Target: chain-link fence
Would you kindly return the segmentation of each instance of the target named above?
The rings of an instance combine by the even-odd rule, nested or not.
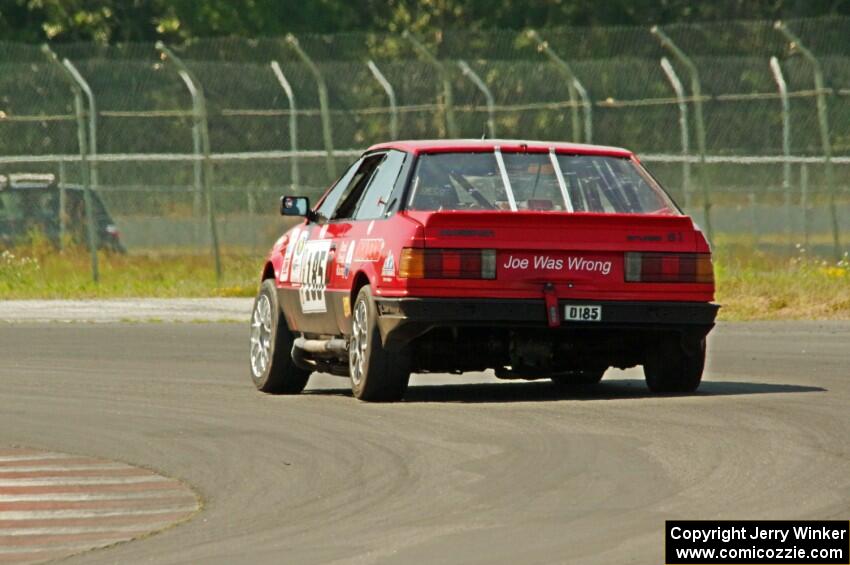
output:
[[[446,31],[425,36],[362,33],[249,40],[229,39],[200,40],[184,46],[63,44],[45,48],[0,42],[0,173],[53,173],[67,185],[91,185],[110,210],[130,252],[163,248],[205,249],[213,243],[226,248],[263,249],[281,230],[276,197],[287,191],[317,197],[354,156],[370,144],[392,138],[493,137],[577,141],[622,146],[635,150],[678,200],[714,238],[740,236],[755,244],[782,250],[799,243],[828,256],[844,252],[850,236],[850,18],[830,17],[783,22],[730,22],[650,28],[557,28],[521,31]]]

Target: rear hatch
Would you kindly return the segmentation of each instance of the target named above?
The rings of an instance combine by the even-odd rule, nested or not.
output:
[[[478,278],[438,277],[433,280],[410,281],[416,289],[441,295],[474,294],[483,297],[539,297],[547,283],[552,283],[559,298],[611,300],[712,300],[713,284],[697,274],[696,257],[708,258],[708,248],[702,235],[687,216],[666,214],[650,215],[619,214],[481,211],[452,211],[424,213],[410,211],[409,215],[424,225],[422,245],[432,253],[442,250],[480,250],[484,253],[483,268],[487,273]]]
[[[493,141],[493,147],[474,152],[453,152],[420,154],[410,186],[406,212],[423,225],[421,268],[410,273],[421,277],[409,288],[448,295],[459,292],[482,297],[539,297],[542,292],[564,298],[607,300],[710,300],[714,288],[707,245],[688,217],[682,214],[660,185],[628,152],[616,149],[538,144],[516,146]],[[404,258],[412,266],[418,265],[411,251]],[[439,250],[479,250],[444,252]]]

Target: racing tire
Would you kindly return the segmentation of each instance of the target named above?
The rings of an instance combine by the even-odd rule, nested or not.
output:
[[[700,384],[705,363],[706,347],[706,340],[703,338],[689,350],[680,344],[678,339],[665,340],[649,354],[644,364],[644,373],[647,385],[651,392],[659,394],[680,393],[688,393],[696,391]]]
[[[279,306],[276,287],[272,278],[263,281],[258,295],[255,299],[251,317],[250,362],[251,378],[257,388],[263,392],[275,394],[298,394],[303,390],[312,372],[295,366],[291,356],[293,336],[286,323]]]
[[[601,381],[607,369],[607,368],[589,369],[565,372],[549,376],[552,382],[556,385],[564,387],[587,387],[596,385]]]
[[[384,349],[377,323],[377,311],[369,285],[365,285],[359,291],[352,310],[352,330],[349,339],[349,371],[353,395],[359,400],[375,402],[389,402],[401,400],[407,390],[410,374],[410,358],[408,350],[390,351]]]

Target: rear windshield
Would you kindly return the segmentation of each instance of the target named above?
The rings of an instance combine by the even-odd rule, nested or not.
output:
[[[582,155],[566,155],[550,153],[454,153],[424,154],[420,156],[412,182],[407,209],[428,211],[449,210],[522,210],[640,214],[678,214],[676,207],[660,186],[638,165],[628,158]]]

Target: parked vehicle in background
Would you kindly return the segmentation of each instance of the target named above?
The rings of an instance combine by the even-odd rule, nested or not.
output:
[[[62,230],[60,211],[63,197],[54,176],[50,174],[13,174],[6,176],[0,175],[0,244],[11,246],[34,229],[42,233],[55,245],[59,247]],[[71,185],[64,188],[65,233],[73,243],[87,244],[86,215],[83,187]],[[117,227],[98,193],[92,189],[91,194],[98,248],[122,253],[126,252]]]
[[[281,214],[306,218],[278,239],[266,261],[252,317],[250,373],[257,388],[267,392],[301,392],[312,370],[349,376],[355,397],[365,400],[398,400],[404,395],[411,372],[453,372],[493,370],[498,378],[549,379],[561,385],[594,385],[609,367],[643,366],[649,389],[656,393],[691,392],[699,386],[705,362],[706,337],[714,324],[716,309],[710,248],[703,234],[676,205],[630,150],[588,145],[500,140],[395,141],[373,147],[359,158],[312,209],[305,197],[286,196],[281,199]]]

